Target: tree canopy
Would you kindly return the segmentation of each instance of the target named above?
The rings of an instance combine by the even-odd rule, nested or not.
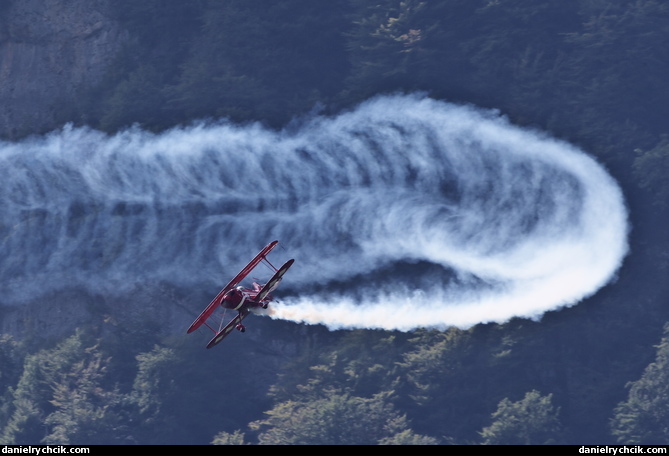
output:
[[[113,133],[134,124],[155,132],[199,119],[227,118],[240,123],[258,121],[279,129],[311,111],[336,112],[378,93],[423,91],[436,98],[498,109],[516,124],[536,127],[588,149],[622,184],[632,216],[631,253],[614,284],[576,307],[546,314],[540,322],[519,319],[498,325],[479,325],[467,330],[419,330],[409,333],[377,331],[327,331],[322,328],[283,328],[271,342],[291,347],[283,351],[233,340],[228,351],[215,355],[143,321],[123,328],[101,316],[59,340],[20,340],[0,336],[0,442],[4,444],[346,444],[542,444],[615,441],[626,444],[665,444],[669,435],[668,371],[669,341],[666,274],[669,269],[669,123],[669,3],[658,0],[331,0],[326,2],[239,0],[127,0],[110,2],[119,23],[130,37],[101,84],[62,109],[68,121]]]

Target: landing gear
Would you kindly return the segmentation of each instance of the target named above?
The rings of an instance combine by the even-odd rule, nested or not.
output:
[[[243,333],[246,330],[245,326],[240,323],[241,324],[237,324],[236,327],[237,330]]]

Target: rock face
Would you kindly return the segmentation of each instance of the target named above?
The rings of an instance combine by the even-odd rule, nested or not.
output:
[[[110,6],[114,0],[0,0],[0,139],[11,140],[32,134],[38,134],[58,128],[63,121],[78,121],[63,115],[64,107],[73,105],[81,93],[100,82],[127,37],[112,16]],[[90,313],[91,298],[73,290],[68,296],[57,296],[48,302],[30,303],[22,307],[0,308],[0,332],[20,335],[30,331],[49,336],[81,323]]]
[[[71,104],[75,101],[78,94],[99,82],[127,37],[110,14],[110,0],[3,0],[4,5],[0,5],[0,138],[13,139],[27,134],[44,132],[57,127],[56,119],[63,103]]]

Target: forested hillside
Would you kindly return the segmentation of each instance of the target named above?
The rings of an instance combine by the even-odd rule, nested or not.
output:
[[[233,334],[218,351],[204,350],[200,340],[160,330],[160,318],[121,322],[104,311],[62,339],[3,335],[0,342],[0,442],[10,444],[589,444],[666,444],[669,438],[669,281],[669,46],[669,3],[659,0],[297,0],[270,2],[259,0],[121,0],[109,2],[115,20],[130,36],[101,83],[61,108],[58,121],[112,133],[132,126],[156,132],[202,119],[228,118],[240,125],[256,121],[274,129],[289,128],[311,113],[334,114],[378,94],[423,92],[436,99],[498,110],[514,124],[538,129],[582,147],[604,165],[622,187],[630,214],[630,251],[613,282],[575,306],[547,313],[540,321],[517,318],[503,324],[489,323],[466,329],[398,331],[328,329],[266,320],[257,336]]]

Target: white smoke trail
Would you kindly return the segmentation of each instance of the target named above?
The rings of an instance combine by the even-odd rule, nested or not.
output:
[[[574,304],[611,281],[627,250],[627,216],[620,189],[599,164],[573,146],[511,125],[498,115],[413,95],[379,97],[335,118],[317,117],[279,132],[257,125],[237,126],[224,122],[194,125],[155,135],[134,128],[110,137],[89,129],[68,128],[42,138],[0,144],[2,220],[0,224],[0,294],[3,304],[12,304],[36,293],[69,286],[84,286],[110,293],[144,281],[163,280],[182,286],[221,285],[267,242],[278,238],[296,261],[281,287],[289,297],[273,307],[271,317],[343,328],[367,327],[406,330],[417,327],[469,326],[481,322],[503,322],[514,316],[537,318],[547,311]]]

